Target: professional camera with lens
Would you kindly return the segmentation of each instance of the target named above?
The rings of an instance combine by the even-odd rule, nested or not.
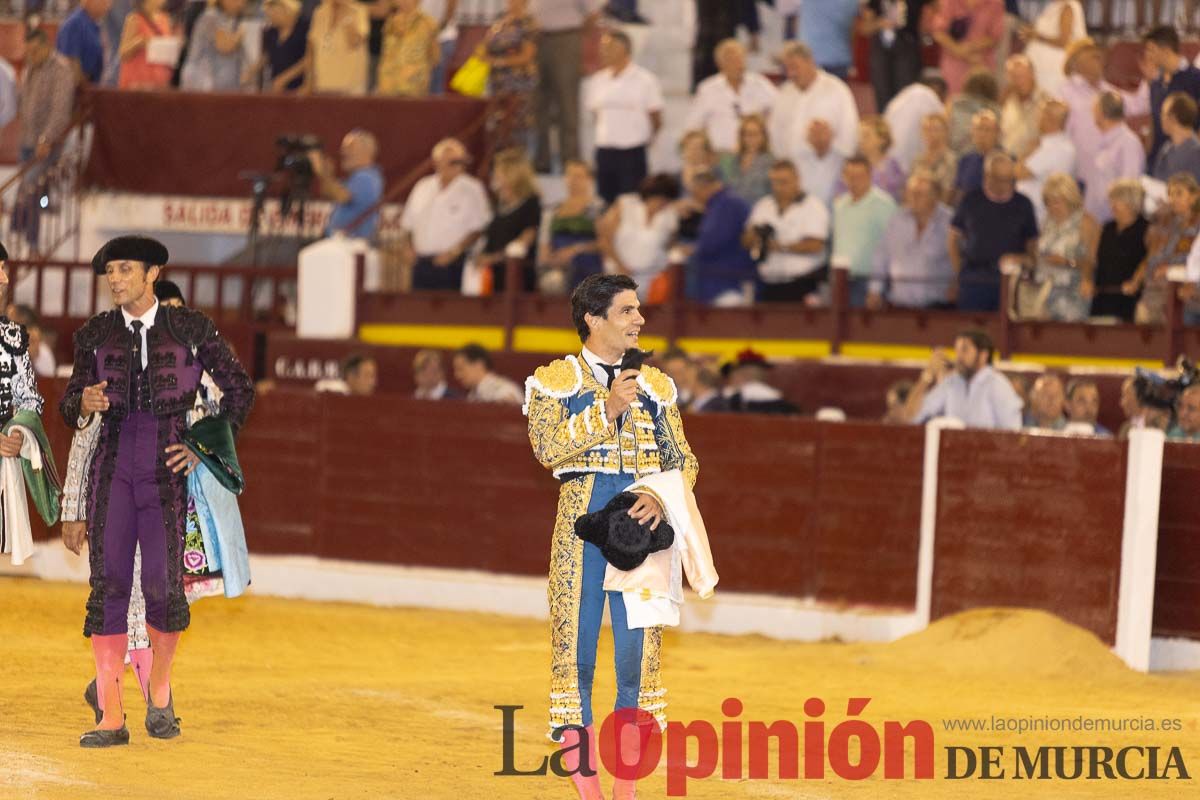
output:
[[[285,134],[277,138],[276,144],[279,154],[275,170],[282,182],[281,201],[281,213],[286,217],[291,211],[293,203],[301,207],[309,197],[315,174],[308,154],[322,149],[323,144],[320,138],[311,134]]]
[[[308,134],[302,135],[286,134],[277,138],[276,143],[279,155],[276,167],[277,172],[284,173],[290,178],[294,186],[310,184],[314,175],[308,154],[312,151],[322,149],[322,141],[314,135]]]
[[[756,238],[751,254],[756,264],[762,263],[769,255],[771,242],[774,241],[776,234],[775,228],[769,224],[762,224],[754,226],[753,230]]]
[[[1134,383],[1135,392],[1139,402],[1144,406],[1174,411],[1177,400],[1185,389],[1200,382],[1200,370],[1185,356],[1180,356],[1177,364],[1178,376],[1174,378],[1165,378],[1155,372],[1137,367]]]

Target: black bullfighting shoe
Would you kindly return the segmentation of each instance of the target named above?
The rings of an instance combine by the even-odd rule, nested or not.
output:
[[[179,724],[180,719],[175,716],[173,708],[173,695],[169,697],[168,704],[162,708],[154,707],[152,699],[148,704],[145,725],[147,731],[152,738],[169,739],[179,736],[181,732]]]
[[[86,703],[90,706],[94,713],[96,725],[99,724],[103,716],[103,712],[99,705],[98,700],[97,684],[94,678],[86,688],[83,696]]]

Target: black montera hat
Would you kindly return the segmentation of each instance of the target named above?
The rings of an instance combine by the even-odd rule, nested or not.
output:
[[[110,240],[98,250],[92,261],[93,270],[98,275],[104,275],[107,263],[118,260],[140,261],[146,264],[147,268],[151,266],[163,266],[167,264],[169,257],[168,249],[158,240],[140,235],[124,235]]]
[[[622,492],[616,496],[600,511],[582,516],[575,522],[575,533],[580,539],[598,546],[606,560],[616,568],[626,571],[631,570],[641,565],[649,554],[667,549],[674,542],[674,530],[665,519],[661,520],[657,528],[651,532],[649,525],[636,522],[627,512],[638,501],[638,496],[631,492]]]

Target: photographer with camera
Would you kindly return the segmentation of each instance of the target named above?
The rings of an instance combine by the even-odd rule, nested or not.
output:
[[[770,168],[771,195],[760,200],[753,207],[743,235],[743,244],[754,257],[762,284],[759,299],[765,302],[796,302],[813,300],[828,272],[825,261],[826,245],[829,235],[830,217],[824,203],[816,197],[803,192],[798,171],[791,161],[779,160]]]
[[[335,202],[326,230],[327,237],[339,231],[353,238],[374,239],[378,224],[378,211],[359,221],[363,214],[378,204],[383,194],[384,182],[382,171],[376,164],[377,143],[373,134],[362,129],[355,129],[346,134],[341,144],[340,155],[342,170],[348,175],[343,183],[338,181],[333,167],[318,147],[307,152],[321,195]]]

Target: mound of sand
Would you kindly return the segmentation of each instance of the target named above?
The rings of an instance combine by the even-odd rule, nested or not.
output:
[[[934,622],[926,629],[898,640],[887,646],[890,655],[898,656],[917,664],[930,663],[973,672],[1050,675],[1085,675],[1089,677],[1115,678],[1132,674],[1118,657],[1094,634],[1045,611],[1013,608],[982,608],[959,613]]]

